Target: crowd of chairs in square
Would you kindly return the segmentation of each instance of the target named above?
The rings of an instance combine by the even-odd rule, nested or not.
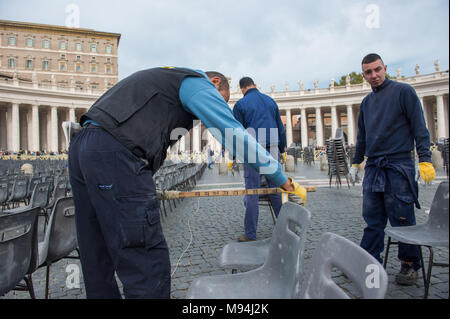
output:
[[[31,298],[35,298],[32,275],[39,268],[46,267],[46,282],[45,297],[48,298],[50,271],[50,266],[55,262],[63,258],[80,258],[69,254],[78,250],[77,245],[74,216],[75,212],[67,170],[67,160],[37,160],[33,161],[13,160],[1,160],[0,165],[0,253],[0,296],[11,290],[25,290],[29,292]],[[43,233],[40,233],[39,218],[44,218]]]
[[[49,294],[50,265],[64,258],[79,258],[75,224],[75,211],[67,169],[67,160],[36,160],[32,161],[10,160],[0,160],[0,296],[12,290],[25,290],[29,292],[31,298],[35,298],[32,275],[38,268],[47,267],[46,276],[45,299]],[[156,187],[160,190],[189,190],[193,188],[203,172],[206,165],[205,163],[172,163],[168,160],[154,175]],[[176,200],[161,200],[162,210],[167,217],[166,201],[172,211],[172,205],[176,205]],[[39,218],[43,218],[43,234],[39,226]],[[23,168],[30,164],[32,165],[32,172]]]
[[[201,177],[207,165],[204,161],[199,163],[191,162],[183,162],[175,163],[166,160],[164,163],[153,176],[155,183],[156,189],[160,191],[190,191],[195,187],[197,182]],[[163,222],[168,215],[168,210],[173,211],[172,205],[175,209],[178,202],[179,204],[182,199],[160,199],[160,206],[161,218]]]

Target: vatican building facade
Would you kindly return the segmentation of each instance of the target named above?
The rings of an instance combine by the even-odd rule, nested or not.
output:
[[[120,34],[101,32],[88,29],[80,29],[0,20],[0,151],[58,152],[64,152],[68,147],[62,129],[62,121],[76,122],[101,95],[118,81],[118,49]],[[359,106],[363,99],[372,90],[367,82],[337,86],[333,80],[322,89],[316,80],[313,89],[306,90],[300,80],[296,88],[290,89],[287,84],[281,91],[272,86],[270,92],[264,92],[276,100],[287,132],[287,145],[310,146],[320,147],[325,145],[325,141],[334,135],[338,126],[344,130],[348,145],[354,145],[356,141]],[[403,76],[398,69],[395,80],[410,84],[415,90],[421,102],[432,142],[437,142],[441,138],[449,136],[449,71],[440,69],[439,61],[434,61],[434,72],[426,74],[420,72],[419,66],[415,66],[415,76]],[[171,152],[187,151],[200,152],[208,145],[213,149],[220,152],[221,146],[199,121],[191,131],[172,147]],[[229,104],[231,108],[242,95],[238,89],[232,89]]]

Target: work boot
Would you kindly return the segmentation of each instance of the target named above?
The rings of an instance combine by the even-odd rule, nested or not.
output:
[[[400,272],[396,275],[395,279],[397,284],[402,285],[410,286],[415,284],[418,278],[418,274],[416,270],[415,271],[411,264],[410,266],[406,263],[402,263]]]
[[[237,238],[238,242],[242,242],[255,241],[255,239],[251,239],[249,238],[244,234],[245,235],[241,235]]]

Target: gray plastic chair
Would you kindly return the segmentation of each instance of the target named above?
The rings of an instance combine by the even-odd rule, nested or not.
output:
[[[45,232],[43,241],[38,243],[39,253],[39,267],[47,266],[46,281],[46,287],[45,298],[48,299],[48,291],[50,268],[51,264],[63,258],[67,258],[70,253],[77,249],[77,240],[75,224],[75,209],[73,199],[72,197],[61,197],[56,200],[49,218],[48,225]]]
[[[38,227],[37,219],[39,208],[34,208],[27,206],[5,211],[0,215],[0,295],[4,294],[13,289],[24,279],[26,283],[25,289],[29,291],[31,298],[35,298],[31,278],[31,274],[36,268],[37,255]]]
[[[232,273],[234,273],[238,270],[242,271],[254,269],[263,265],[268,255],[271,238],[267,238],[262,240],[246,242],[233,242],[224,246],[219,257],[219,265],[224,268],[232,269]],[[280,215],[281,217],[281,210]]]
[[[0,182],[0,208],[6,207],[7,206],[8,194],[8,182],[6,181],[2,181],[4,182]]]
[[[232,273],[236,273],[237,269],[241,271],[245,270],[247,271],[262,266],[268,254],[271,238],[261,240],[246,242],[233,242],[224,246],[219,257],[219,265],[224,268],[232,269]],[[268,195],[260,195],[258,203],[259,206],[265,205],[269,207],[273,219],[274,225],[276,222],[276,217]],[[261,187],[268,187],[267,180],[263,177],[261,180]]]
[[[364,298],[373,299],[383,299],[387,290],[388,282],[388,277],[383,267],[377,260],[361,247],[349,240],[336,234],[327,232],[323,234],[317,246],[314,251],[312,258],[305,273],[304,279],[302,283],[295,292],[296,298],[305,299],[347,299],[351,298],[331,279],[331,273],[334,266],[340,270],[359,288]]]
[[[43,182],[36,184],[36,185],[31,196],[30,203],[31,207],[39,207],[43,209],[48,205],[50,195],[51,191],[51,186],[50,182]]]
[[[444,181],[439,184],[434,197],[427,221],[423,224],[411,226],[388,227],[384,230],[388,238],[384,262],[384,267],[386,267],[390,246],[399,242],[407,244],[419,245],[422,265],[422,272],[425,291],[424,298],[428,298],[428,293],[432,268],[434,266],[448,267],[449,264],[433,262],[434,257],[432,247],[449,247],[449,181]],[[430,253],[429,258],[429,263],[427,275],[425,275],[425,268],[421,246],[427,247]],[[394,243],[392,240],[398,240]]]
[[[300,205],[287,201],[281,208],[279,217],[275,226],[269,248],[267,258],[262,267],[247,272],[235,274],[203,277],[195,279],[188,290],[187,298],[198,298],[207,299],[211,298],[226,299],[246,299],[250,298],[261,299],[273,299],[292,298],[295,287],[295,283],[301,280],[303,272],[303,255],[305,238],[311,215],[309,211]]]
[[[13,208],[15,207],[19,207],[20,205],[20,201],[24,201],[24,204],[26,204],[26,197],[28,189],[28,177],[16,177],[12,188],[10,198],[7,200],[13,204]]]

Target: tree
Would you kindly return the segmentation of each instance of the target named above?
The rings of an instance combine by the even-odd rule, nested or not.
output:
[[[349,75],[350,75],[350,84],[359,84],[363,83],[363,78],[362,73],[351,72]],[[335,86],[345,86],[347,83],[347,75],[342,75],[339,81],[340,82],[336,82]],[[386,74],[389,79],[394,79],[397,77],[393,77],[387,73]]]

